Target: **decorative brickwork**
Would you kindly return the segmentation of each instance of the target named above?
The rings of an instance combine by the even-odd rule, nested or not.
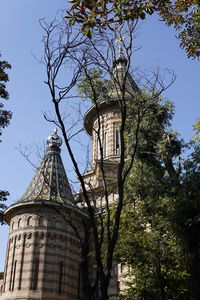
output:
[[[24,196],[16,203],[8,208],[5,214],[6,219],[10,227],[9,237],[4,274],[4,283],[2,288],[2,278],[0,278],[1,287],[1,300],[29,299],[62,300],[66,299],[67,295],[72,300],[77,300],[77,294],[81,295],[81,288],[79,284],[80,246],[76,236],[71,226],[72,222],[78,228],[83,217],[85,218],[84,214],[78,209],[74,210],[74,201],[64,169],[61,159],[59,146],[60,138],[55,134],[48,138],[48,146],[46,154],[42,163]],[[48,187],[44,187],[48,180]]]
[[[78,239],[71,225],[79,232],[82,225],[82,220],[87,218],[84,206],[82,210],[76,206],[62,162],[60,155],[60,148],[62,141],[55,129],[54,134],[48,137],[46,154],[39,168],[25,193],[19,201],[12,205],[6,210],[5,217],[10,228],[4,274],[0,273],[0,300],[75,300],[82,299],[82,287],[80,275],[81,249]],[[119,105],[116,96],[119,92],[116,86],[110,93],[109,101],[104,99],[98,104],[98,120],[96,107],[92,106],[85,115],[84,124],[86,131],[92,138],[92,169],[83,174],[84,181],[91,200],[96,208],[103,208],[105,204],[101,165],[103,165],[108,194],[109,203],[113,204],[118,200],[117,188],[117,172],[121,149],[119,129],[121,119]],[[127,266],[118,265],[113,267],[113,271],[109,289],[109,298],[113,300],[120,291],[125,289],[124,278],[127,272]],[[127,61],[124,55],[120,52],[115,62],[115,76],[122,78]],[[139,89],[128,73],[126,90],[134,92]],[[91,249],[94,241],[90,241]]]

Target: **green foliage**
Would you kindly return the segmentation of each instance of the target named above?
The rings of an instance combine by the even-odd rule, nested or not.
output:
[[[8,99],[9,95],[6,89],[6,82],[8,82],[9,78],[7,72],[6,74],[5,70],[11,68],[10,64],[9,64],[5,61],[0,61],[0,98],[7,99]],[[12,115],[10,111],[4,110],[4,106],[1,102],[0,104],[0,136],[2,133],[2,128],[4,128],[9,125],[10,121]]]
[[[3,203],[1,203],[2,202],[6,201],[7,200],[7,196],[10,194],[6,191],[0,191],[0,218],[0,224],[4,224],[4,210],[6,209],[6,205]]]
[[[109,99],[110,84],[109,80],[104,78],[102,72],[102,70],[98,69],[92,69],[88,71],[89,72],[83,74],[81,78],[79,83],[77,85],[77,90],[80,95],[83,99],[88,99],[93,103],[95,103],[99,101],[104,100],[104,101]]]
[[[140,159],[144,158],[148,160],[157,160],[162,154],[162,143],[164,144],[166,140],[167,133],[170,126],[170,122],[173,116],[174,112],[174,108],[173,103],[169,101],[165,101],[159,97],[153,97],[149,94],[143,93],[137,95],[137,101],[130,101],[128,113],[127,129],[128,135],[128,146],[130,150],[135,142],[135,128],[138,122],[138,119],[141,119],[139,135],[138,139],[139,141],[137,154]],[[136,118],[132,119],[133,114]]]
[[[172,1],[164,0],[160,1],[150,0],[130,0],[126,1],[118,0],[101,0],[97,1],[87,0],[69,0],[72,4],[71,8],[67,12],[66,18],[68,18],[71,24],[77,23],[81,24],[82,31],[89,37],[92,38],[92,29],[97,27],[100,31],[107,29],[115,30],[117,25],[116,24],[120,25],[125,21],[130,20],[145,19],[147,15],[151,15],[157,12],[164,22],[169,26],[173,26],[179,33],[178,37],[180,40],[180,47],[186,50],[188,57],[197,58],[200,56],[200,5],[198,0],[178,0]]]
[[[4,61],[0,61],[0,97],[6,99],[8,99],[9,95],[6,89],[6,87],[5,83],[9,81],[9,79],[8,75],[5,71],[6,69],[10,69],[11,67],[11,66],[8,62]],[[1,58],[1,54],[0,56]]]
[[[128,283],[128,291],[124,299],[148,299],[190,299],[188,275],[186,265],[186,258],[180,243],[172,229],[170,219],[173,209],[173,199],[169,192],[170,184],[168,176],[166,176],[164,168],[161,164],[157,164],[146,162],[139,160],[135,165],[130,178],[127,184],[127,202],[122,216],[121,229],[121,238],[118,245],[118,259],[127,263],[131,268],[130,275],[133,275],[133,279]]]
[[[183,171],[180,176],[181,184],[181,189],[177,198],[176,205],[176,209],[174,215],[174,219],[176,219],[175,223],[177,227],[177,230],[180,235],[186,242],[189,237],[189,233],[195,225],[199,226],[200,222],[200,193],[199,189],[200,181],[200,145],[198,140],[196,143],[192,143],[193,148],[191,153],[187,159],[185,159],[183,166]]]
[[[8,75],[5,71],[6,69],[10,69],[11,67],[9,63],[5,61],[0,61],[0,98],[7,99],[8,99],[9,95],[6,89],[6,83],[7,83],[9,79]],[[2,129],[9,125],[12,114],[11,112],[4,109],[3,110],[4,106],[3,103],[0,103],[0,137],[2,134]],[[9,193],[5,191],[1,191],[0,189],[0,202],[4,201],[6,200]],[[3,224],[3,212],[6,207],[4,204],[0,203],[0,223]],[[1,58],[1,54],[0,56]]]
[[[194,126],[194,128],[196,132],[196,134],[194,138],[198,140],[200,140],[200,118],[198,118]]]
[[[198,0],[187,0],[183,1],[181,0],[177,0],[173,2],[162,7],[159,13],[165,22],[168,26],[173,25],[175,29],[179,32],[178,37],[180,40],[180,47],[186,50],[187,56],[193,58],[200,58],[200,5]]]
[[[147,104],[142,108],[145,112],[141,125],[139,136],[139,142],[137,156],[137,160],[134,164],[126,186],[126,201],[121,221],[120,236],[116,253],[116,260],[119,262],[125,262],[132,268],[129,273],[132,277],[127,283],[127,293],[119,299],[149,299],[157,300],[180,299],[192,299],[191,293],[190,278],[188,270],[186,251],[183,246],[184,242],[178,234],[173,223],[176,209],[176,198],[175,189],[170,176],[163,161],[167,157],[173,160],[180,154],[181,148],[181,142],[174,133],[169,131],[170,121],[173,115],[173,106],[171,102],[156,98],[152,101],[148,95],[144,94],[141,99]],[[135,128],[136,124],[131,117],[135,113],[136,106],[130,107],[130,117],[128,121],[128,136],[127,140],[130,150],[135,142]]]

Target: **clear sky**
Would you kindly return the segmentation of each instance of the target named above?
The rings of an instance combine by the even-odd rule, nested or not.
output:
[[[18,200],[25,191],[34,173],[34,169],[30,165],[19,153],[16,149],[21,143],[23,146],[42,144],[45,138],[51,133],[54,126],[45,121],[43,117],[43,112],[46,111],[52,112],[52,107],[50,104],[48,90],[44,83],[45,77],[44,69],[42,65],[38,63],[34,56],[40,57],[43,51],[42,38],[42,31],[39,24],[39,19],[44,17],[51,21],[58,10],[66,8],[67,1],[63,0],[0,0],[0,49],[3,59],[7,60],[12,66],[12,70],[9,71],[10,77],[10,81],[7,87],[10,94],[10,100],[5,103],[5,108],[13,111],[13,117],[11,121],[11,125],[3,131],[2,142],[0,145],[0,165],[1,169],[0,178],[0,189],[8,190],[10,194],[8,205]],[[200,75],[199,62],[187,58],[185,52],[179,48],[179,43],[175,36],[174,29],[168,28],[155,17],[151,17],[138,29],[138,36],[134,43],[142,46],[141,50],[135,53],[133,63],[133,67],[137,67],[146,68],[154,66],[158,66],[162,69],[167,68],[174,71],[177,76],[176,83],[166,91],[164,96],[174,101],[176,108],[176,113],[174,118],[173,127],[180,132],[183,137],[187,140],[193,135],[192,127],[200,113],[200,103],[199,99],[200,91]],[[5,251],[7,240],[7,233],[6,226],[1,226],[0,231],[0,271],[3,271]],[[68,176],[70,177],[72,168],[67,157],[67,153],[63,145],[62,155]],[[76,153],[81,157],[82,151],[76,147]]]

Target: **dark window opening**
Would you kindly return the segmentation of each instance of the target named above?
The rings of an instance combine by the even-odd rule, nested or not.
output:
[[[37,290],[38,284],[39,267],[39,260],[38,258],[36,259],[35,260],[33,274],[33,290]]]
[[[15,261],[14,264],[13,276],[12,281],[12,285],[11,290],[13,291],[14,290],[15,282],[16,269],[17,265],[17,261]]]
[[[27,226],[30,226],[31,225],[31,221],[32,217],[30,215],[27,220]]]
[[[62,293],[63,279],[63,262],[60,262],[59,267],[59,276],[58,287],[58,291],[60,295]]]

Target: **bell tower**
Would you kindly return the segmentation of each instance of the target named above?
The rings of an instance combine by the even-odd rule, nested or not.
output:
[[[135,92],[139,92],[139,89],[131,76],[127,70],[127,59],[124,54],[121,45],[118,54],[113,63],[113,73],[114,81],[110,80],[111,84],[110,91],[107,98],[100,99],[97,105],[93,105],[86,113],[84,119],[84,124],[86,131],[92,138],[92,170],[83,175],[86,183],[88,184],[88,189],[93,188],[100,188],[102,184],[101,166],[103,162],[103,168],[105,172],[105,176],[107,183],[111,183],[117,179],[117,170],[121,152],[120,129],[121,116],[120,101],[120,90],[119,86],[123,84],[124,77],[126,72],[125,93],[129,98],[134,96]]]
[[[71,223],[78,228],[82,218],[85,218],[84,214],[76,208],[74,210],[74,200],[60,155],[62,140],[57,134],[55,129],[53,134],[47,138],[47,146],[46,153],[42,162],[30,184],[27,190],[20,200],[15,203],[8,208],[5,213],[5,218],[10,227],[9,237],[4,276],[3,293],[0,300],[14,300],[18,299],[22,300],[63,300],[67,299],[76,300],[81,293],[80,288],[80,274],[79,270],[80,258],[80,245],[72,228]]]
[[[115,204],[118,198],[117,175],[121,152],[120,127],[121,119],[121,105],[120,98],[122,89],[121,87],[125,80],[125,97],[131,101],[136,93],[140,92],[140,91],[132,77],[127,70],[127,65],[128,61],[123,52],[122,47],[120,47],[118,54],[113,64],[113,80],[110,80],[111,84],[110,90],[108,94],[108,98],[102,98],[86,112],[84,119],[84,124],[86,131],[92,138],[92,147],[91,170],[83,174],[84,180],[93,206],[97,208],[97,212],[106,212],[106,204],[110,205]],[[110,299],[114,299],[119,295],[120,289],[123,290],[126,285],[123,281],[125,281],[125,268],[123,264],[113,266],[113,270],[109,288],[109,295]],[[107,200],[106,198],[105,193],[107,193]]]

